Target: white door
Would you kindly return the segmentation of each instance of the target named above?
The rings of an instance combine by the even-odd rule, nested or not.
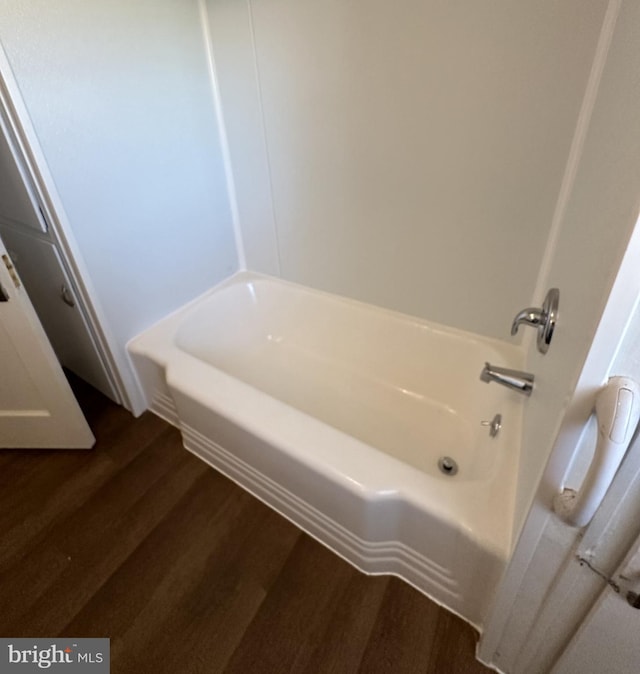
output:
[[[95,440],[77,403],[26,293],[11,265],[4,246],[0,240],[0,448],[58,448],[83,449],[92,447]]]
[[[640,609],[633,608],[628,599],[628,592],[639,593],[638,581],[640,577],[640,538],[635,543],[625,561],[619,568],[613,578],[620,585],[620,591],[616,593],[611,587],[607,587],[600,596],[553,669],[553,674],[598,674],[606,672],[613,674],[636,674],[640,669]],[[636,599],[637,593],[630,598]]]

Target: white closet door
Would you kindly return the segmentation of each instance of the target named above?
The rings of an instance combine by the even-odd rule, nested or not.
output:
[[[24,289],[16,275],[12,276],[10,269],[11,264],[4,247],[0,241],[0,362],[2,366],[0,374],[0,448],[60,448],[79,449],[90,448],[95,441]]]

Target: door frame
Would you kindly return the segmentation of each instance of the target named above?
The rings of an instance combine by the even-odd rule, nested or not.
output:
[[[581,622],[571,639],[553,665],[553,672],[568,674],[575,672],[607,672],[615,662],[616,671],[621,666],[626,673],[637,672],[637,663],[640,658],[640,645],[635,637],[639,623],[638,615],[628,602],[630,592],[637,593],[638,568],[640,567],[640,538],[636,537],[624,558],[613,574],[614,589],[610,584],[600,588],[589,612]],[[631,487],[637,494],[639,489],[638,479]]]
[[[8,139],[16,161],[26,174],[31,184],[26,187],[33,191],[35,199],[47,223],[49,239],[56,246],[65,271],[73,284],[74,298],[87,323],[96,351],[120,404],[131,411],[141,407],[130,397],[130,391],[137,391],[136,382],[125,380],[126,376],[132,377],[129,366],[114,346],[116,342],[110,332],[105,315],[101,308],[97,295],[65,211],[23,99],[4,48],[0,43],[0,113],[10,135]]]
[[[545,658],[555,659],[559,640],[569,638],[596,599],[604,581],[577,562],[576,556],[587,542],[599,540],[608,526],[611,515],[619,510],[621,500],[632,500],[633,494],[628,485],[637,483],[640,472],[640,440],[636,439],[614,484],[586,532],[562,524],[552,512],[552,499],[561,489],[591,412],[594,391],[601,387],[612,373],[611,369],[634,315],[640,314],[640,225],[639,218],[635,225],[574,392],[565,413],[546,467],[509,564],[496,593],[478,648],[478,659],[495,668],[521,672],[536,671],[535,665]],[[574,591],[577,586],[592,599],[586,600]],[[560,625],[567,636],[557,632]],[[615,554],[610,564],[615,567]]]

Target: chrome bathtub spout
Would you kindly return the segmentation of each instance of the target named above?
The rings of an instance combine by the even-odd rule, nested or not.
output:
[[[534,375],[529,373],[511,369],[494,366],[486,362],[480,376],[481,380],[488,383],[493,381],[525,395],[530,396],[533,389],[534,379]]]

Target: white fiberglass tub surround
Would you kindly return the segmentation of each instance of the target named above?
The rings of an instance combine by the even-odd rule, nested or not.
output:
[[[485,362],[520,367],[519,351],[509,345],[262,276],[242,272],[134,339],[129,347],[151,409],[180,427],[185,446],[367,573],[394,573],[479,626],[510,550],[522,397],[498,385],[481,383],[479,375]],[[460,469],[455,476],[444,475],[437,466],[441,456],[453,457]],[[492,439],[484,422],[500,412],[504,424],[498,436]]]

